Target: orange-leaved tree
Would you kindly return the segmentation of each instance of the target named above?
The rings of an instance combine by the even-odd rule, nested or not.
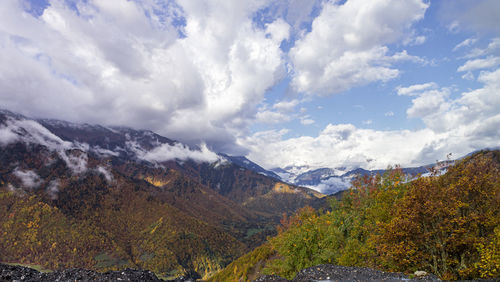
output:
[[[500,221],[500,194],[499,151],[479,153],[459,162],[451,168],[445,175],[437,177],[421,178],[412,182],[406,195],[395,205],[392,221],[385,223],[379,224],[380,235],[376,236],[375,240],[381,260],[388,269],[399,271],[405,271],[421,269],[429,271],[446,279],[465,279],[479,276],[481,265],[477,263],[480,259],[480,246],[488,246],[496,237],[494,229],[499,227]]]

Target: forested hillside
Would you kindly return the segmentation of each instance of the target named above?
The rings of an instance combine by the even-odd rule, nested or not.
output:
[[[319,207],[326,203],[321,194],[311,190],[287,184],[236,165],[212,152],[198,148],[192,148],[148,131],[107,127],[50,120],[34,120],[6,111],[0,111],[0,128],[4,137],[0,142],[0,262],[40,265],[49,269],[79,267],[102,271],[131,267],[151,270],[164,277],[190,276],[195,278],[207,277],[240,256],[263,243],[267,236],[276,234],[275,228],[282,213],[290,214],[307,204]]]
[[[293,216],[283,218],[277,236],[269,239],[268,243],[238,259],[214,277],[211,281],[228,281],[249,280],[264,274],[275,274],[291,279],[300,269],[324,263],[348,266],[365,266],[384,270],[411,273],[417,270],[424,270],[447,280],[479,278],[499,278],[500,271],[500,151],[482,151],[455,163],[445,175],[425,177],[409,182],[404,182],[401,170],[397,167],[380,176],[366,176],[357,180],[351,190],[339,201],[332,201],[332,211],[321,212],[305,207]]]

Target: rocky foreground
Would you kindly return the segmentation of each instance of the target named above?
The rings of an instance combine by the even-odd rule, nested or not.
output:
[[[394,273],[384,272],[368,268],[356,267],[349,267],[324,264],[301,270],[293,280],[288,280],[278,276],[263,276],[255,280],[257,282],[265,282],[269,281],[284,282],[291,281],[295,282],[324,281],[346,281],[350,282],[359,281],[440,281],[436,276],[422,272],[418,274],[422,275],[420,276],[412,278],[401,273]]]
[[[153,273],[147,270],[141,270],[127,269],[120,271],[112,271],[101,273],[84,269],[69,269],[45,273],[26,267],[2,264],[0,264],[0,281],[27,281],[32,282],[57,281],[63,282],[76,281],[157,281],[165,281],[160,279]],[[180,278],[170,281],[195,281],[188,278]]]
[[[0,281],[59,281],[63,282],[70,281],[163,281],[150,271],[142,270],[127,269],[120,271],[111,271],[103,273],[82,269],[69,269],[45,273],[26,267],[2,264],[0,264]],[[292,281],[394,281],[408,281],[413,280],[408,277],[400,273],[388,273],[366,268],[347,267],[330,265],[320,265],[300,271]],[[255,280],[260,282],[267,281],[290,281],[277,276],[264,276]],[[438,281],[437,277],[427,275],[416,279],[423,281]],[[171,281],[195,281],[189,278],[179,278]]]
[[[47,273],[43,273],[31,268],[19,266],[0,264],[0,281],[58,281],[62,282],[79,281],[166,281],[158,278],[153,272],[146,270],[141,270],[127,269],[120,271],[111,271],[103,273],[82,269],[69,269]],[[338,281],[345,281],[349,282],[360,281],[440,281],[435,275],[423,273],[411,278],[401,273],[392,273],[384,272],[368,268],[338,266],[325,264],[304,269],[298,273],[293,280],[288,280],[278,276],[263,276],[255,280],[255,282],[265,282],[269,281],[282,282],[292,281],[293,282],[308,282],[313,281],[317,282]],[[190,278],[181,277],[171,281],[181,282],[196,281]],[[494,280],[476,280],[479,281],[496,281]]]

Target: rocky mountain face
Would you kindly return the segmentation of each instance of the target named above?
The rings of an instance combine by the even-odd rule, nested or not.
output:
[[[7,111],[0,111],[0,230],[4,231],[0,239],[0,261],[40,264],[48,268],[81,267],[97,270],[114,270],[129,267],[149,269],[166,277],[174,277],[187,274],[191,277],[201,277],[219,269],[265,240],[266,236],[274,234],[275,226],[283,213],[291,213],[303,206],[323,207],[328,205],[323,195],[313,190],[285,183],[274,175],[265,173],[245,159],[214,153],[204,146],[191,147],[148,131],[119,127],[109,127],[52,120],[35,120]]]

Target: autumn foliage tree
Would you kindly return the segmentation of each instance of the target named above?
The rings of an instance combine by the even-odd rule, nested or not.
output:
[[[417,270],[425,270],[446,279],[461,279],[499,277],[500,263],[500,151],[483,151],[475,154],[458,162],[449,168],[446,174],[439,176],[421,177],[412,181],[405,176],[399,167],[389,170],[382,176],[375,175],[361,177],[354,181],[352,189],[345,193],[341,201],[332,203],[332,210],[322,214],[310,209],[303,209],[290,218],[284,218],[278,235],[270,240],[271,246],[278,253],[278,258],[267,263],[267,273],[291,278],[301,269],[323,263],[329,263],[348,266],[367,266],[385,270],[412,273]]]
[[[376,237],[377,247],[382,261],[392,270],[403,271],[422,269],[432,272],[446,279],[465,279],[479,276],[482,266],[476,263],[480,260],[481,252],[480,246],[485,246],[498,239],[498,233],[493,232],[500,225],[500,191],[499,152],[485,152],[460,162],[454,166],[444,175],[439,177],[421,178],[412,182],[407,193],[395,207],[391,222],[379,224],[380,234]]]
[[[322,215],[310,208],[303,208],[295,215],[289,218],[284,217],[279,228],[279,235],[269,241],[281,258],[268,263],[267,273],[280,275],[291,279],[301,269],[323,263],[330,263],[351,266],[376,266],[376,249],[372,242],[372,234],[376,231],[378,223],[390,221],[390,211],[395,200],[403,196],[405,189],[404,176],[400,168],[394,168],[390,168],[387,173],[382,176],[378,175],[368,175],[353,181],[354,188],[349,191],[340,202],[332,201],[332,210]]]

